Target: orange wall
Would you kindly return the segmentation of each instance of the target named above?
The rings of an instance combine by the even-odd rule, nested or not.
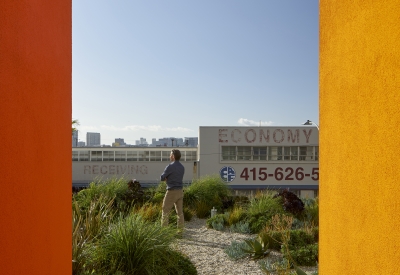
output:
[[[400,25],[399,21],[400,7],[398,0],[376,1],[337,1],[321,0],[320,5],[320,166],[321,173],[320,190],[320,274],[400,274],[400,219],[399,184],[397,178],[399,173],[400,109]],[[0,4],[0,112],[3,130],[0,135],[2,188],[0,220],[0,274],[71,274],[71,131],[71,0],[2,0]]]
[[[320,199],[320,274],[400,274],[400,95],[400,4],[399,0],[371,1],[360,0],[350,1],[341,1],[321,0],[320,6]]]
[[[0,137],[1,196],[0,227],[0,274],[71,274],[71,136],[71,0],[1,0],[0,5],[0,105],[1,130]]]

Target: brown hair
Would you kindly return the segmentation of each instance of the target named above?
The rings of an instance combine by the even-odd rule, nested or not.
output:
[[[181,156],[181,154],[179,150],[177,149],[172,149],[171,151],[174,156],[175,161],[176,160],[180,160]]]

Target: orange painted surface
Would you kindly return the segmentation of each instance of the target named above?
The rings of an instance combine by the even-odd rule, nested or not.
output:
[[[322,0],[320,6],[320,190],[320,274],[385,274],[389,275],[400,274],[400,158],[399,154],[400,134],[400,4],[399,0],[375,1],[338,1]]]
[[[71,113],[71,63],[72,57],[71,24],[71,0],[1,0],[0,5],[0,105],[1,128],[0,141],[1,148],[0,167],[1,200],[0,223],[0,274],[72,274],[71,255]]]

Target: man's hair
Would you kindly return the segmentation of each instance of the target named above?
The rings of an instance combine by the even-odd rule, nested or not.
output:
[[[174,156],[175,160],[180,160],[181,156],[181,154],[179,150],[178,149],[174,149],[171,151]]]

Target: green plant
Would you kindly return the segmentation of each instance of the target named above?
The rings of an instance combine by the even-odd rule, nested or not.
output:
[[[194,211],[186,207],[184,207],[183,210],[184,217],[184,221],[190,221],[192,218],[194,214],[193,211],[194,213]]]
[[[137,206],[133,209],[133,213],[136,213],[142,216],[144,220],[154,222],[159,221],[161,218],[161,206],[158,204],[149,203],[145,203],[145,204],[141,206]]]
[[[226,226],[226,215],[224,214],[218,214],[214,216],[208,219],[207,218],[206,225],[208,228],[212,228],[222,230],[224,226],[225,224]]]
[[[229,214],[229,216],[227,220],[228,225],[230,226],[239,222],[245,219],[246,217],[246,213],[244,209],[240,206],[235,206]]]
[[[196,206],[196,202],[201,202],[207,205],[210,210],[213,206],[221,210],[222,204],[222,200],[230,195],[231,191],[226,183],[222,181],[219,175],[214,175],[212,176],[206,176],[198,179],[192,182],[192,184],[184,188],[184,205],[190,208]]]
[[[115,211],[112,207],[113,203],[113,199],[106,198],[100,195],[100,197],[96,200],[91,202],[90,206],[85,211],[81,211],[78,201],[73,199],[72,204],[72,268],[73,274],[80,274],[86,272],[86,264],[92,252],[92,244],[101,238],[105,233],[107,228],[111,224],[115,214]]]
[[[295,247],[295,248],[290,250],[290,254],[292,258],[298,265],[305,266],[314,266],[317,264],[318,260],[318,243],[313,243],[315,244],[310,244],[299,247]]]
[[[258,259],[263,258],[269,255],[271,251],[269,248],[269,244],[268,243],[264,243],[262,239],[258,238],[258,241],[257,239],[249,240],[245,240],[245,241],[248,246],[248,248],[242,248],[243,252],[247,253],[250,258],[254,260]]]
[[[284,211],[279,203],[279,201],[273,198],[274,194],[271,190],[267,190],[262,192],[258,192],[255,197],[251,199],[247,207],[247,220],[249,223],[253,233],[257,233],[269,223],[272,217],[277,214],[283,214]]]
[[[204,218],[206,218],[210,216],[211,207],[210,206],[206,201],[200,200],[202,201],[197,201],[196,205],[195,203],[195,208],[196,216],[201,219]]]
[[[251,232],[252,232],[248,222],[241,221],[235,224],[232,224],[230,227],[230,231],[233,232],[245,234],[251,234]]]
[[[182,271],[177,264],[177,259],[171,249],[170,246],[176,235],[176,229],[169,227],[162,227],[160,223],[154,223],[144,220],[140,215],[134,214],[125,218],[121,215],[116,222],[110,227],[109,231],[99,242],[95,253],[93,253],[93,257],[89,263],[99,273],[113,274],[119,270],[128,274],[178,274]],[[165,273],[168,269],[170,273]]]
[[[128,195],[130,192],[127,182],[124,178],[113,178],[102,181],[100,178],[90,183],[88,188],[82,190],[73,196],[78,203],[82,211],[85,211],[90,205],[94,201],[98,200],[100,196],[106,199],[113,199],[113,208],[121,212],[127,212],[130,208],[134,202],[133,202]]]
[[[243,248],[249,248],[249,246],[245,243],[247,242],[242,242],[232,241],[231,243],[224,251],[228,256],[230,259],[235,260],[237,260],[246,257],[247,255],[248,254],[243,251]]]

